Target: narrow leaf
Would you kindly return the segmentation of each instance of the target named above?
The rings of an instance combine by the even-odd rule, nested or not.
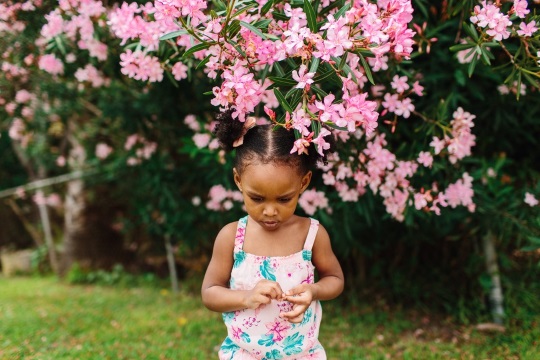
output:
[[[274,83],[277,85],[282,86],[296,86],[298,83],[295,81],[289,78],[285,77],[281,77],[269,76],[268,78]]]
[[[307,18],[308,26],[312,33],[314,33],[318,31],[316,16],[315,10],[313,8],[310,0],[304,0],[304,4],[303,8]]]
[[[263,16],[269,11],[273,4],[273,0],[269,0],[271,1],[267,1],[263,7],[261,9],[261,16]]]
[[[246,28],[263,39],[266,39],[266,36],[257,28],[250,24],[243,21],[240,21],[240,25]]]
[[[321,100],[328,95],[325,91],[316,86],[311,86],[310,88],[314,93],[318,95]]]
[[[332,70],[331,70],[314,77],[314,79],[313,77],[314,83],[318,83],[323,81],[331,76],[336,73]]]
[[[168,40],[179,36],[184,35],[188,33],[186,30],[176,30],[178,31],[171,32],[160,37],[160,41]]]
[[[359,55],[360,59],[362,63],[363,69],[364,67],[365,74],[368,79],[372,85],[376,85],[375,84],[371,70],[369,65],[365,58],[360,54]]]
[[[207,56],[200,62],[199,63],[196,67],[196,70],[198,70],[204,66],[210,59],[212,55],[213,54],[211,54]]]
[[[185,58],[191,55],[196,52],[207,49],[208,48],[211,46],[211,43],[203,43],[190,47],[192,48],[187,49],[182,56],[182,58]]]
[[[273,90],[275,95],[277,99],[280,104],[287,112],[292,113],[293,111],[290,105],[285,98],[278,88],[274,88]]]
[[[334,14],[334,18],[337,19],[344,15],[346,11],[348,11],[350,7],[350,3],[347,3],[338,11]]]
[[[455,52],[464,50],[469,49],[476,46],[475,44],[468,43],[466,44],[462,44],[454,45],[449,48],[451,52],[452,51]]]
[[[313,56],[311,64],[309,71],[311,73],[316,73],[317,70],[320,63],[320,59]]]
[[[277,73],[280,77],[284,77],[285,75],[285,73],[281,65],[277,62],[273,64],[273,66],[275,69]]]

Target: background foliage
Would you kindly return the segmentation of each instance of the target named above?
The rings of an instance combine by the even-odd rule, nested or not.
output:
[[[463,208],[443,209],[441,216],[426,212],[406,210],[404,222],[396,222],[387,214],[379,196],[368,191],[358,202],[343,202],[337,193],[323,183],[321,176],[314,176],[313,189],[324,189],[332,208],[332,215],[321,209],[315,214],[330,232],[335,249],[346,272],[350,298],[381,295],[398,303],[418,303],[454,312],[463,301],[473,310],[486,310],[485,295],[491,284],[485,274],[481,240],[489,230],[495,234],[505,287],[510,294],[515,277],[531,282],[538,273],[538,253],[519,251],[540,237],[540,208],[524,204],[525,193],[540,194],[538,161],[540,125],[538,88],[524,80],[525,94],[503,94],[498,87],[505,82],[509,88],[521,86],[509,63],[503,49],[492,47],[490,65],[477,61],[474,66],[459,63],[450,48],[467,36],[464,27],[477,1],[439,1],[415,0],[414,23],[426,30],[417,36],[417,45],[411,59],[396,64],[397,71],[404,74],[418,74],[425,88],[423,97],[415,100],[417,115],[399,121],[395,133],[387,123],[379,126],[399,158],[409,159],[427,147],[437,127],[429,118],[447,126],[452,113],[459,106],[476,115],[473,131],[477,138],[473,155],[456,164],[438,164],[416,177],[419,186],[430,180],[447,185],[455,180],[456,174],[466,172],[473,177],[475,209],[472,213]],[[233,189],[230,160],[224,163],[221,154],[196,146],[192,138],[195,133],[184,124],[185,115],[196,114],[202,125],[213,117],[216,110],[205,93],[213,86],[202,72],[192,71],[189,80],[148,83],[129,79],[121,73],[119,56],[125,47],[104,28],[95,32],[108,47],[108,60],[100,62],[68,40],[63,43],[65,53],[76,52],[77,62],[67,64],[63,74],[51,75],[38,68],[35,61],[28,68],[30,75],[26,83],[0,74],[0,97],[9,103],[19,89],[29,89],[37,98],[33,120],[26,124],[34,140],[23,150],[8,134],[18,113],[14,115],[0,107],[0,189],[8,189],[42,177],[58,175],[78,168],[99,170],[99,175],[85,179],[85,196],[88,240],[102,239],[101,255],[113,244],[119,249],[103,267],[111,269],[116,261],[133,271],[151,270],[164,276],[163,236],[172,235],[179,264],[184,275],[202,271],[218,228],[242,215],[239,203],[229,211],[215,212],[204,207],[211,186],[222,183]],[[24,64],[24,55],[31,54],[37,58],[45,53],[63,54],[58,44],[45,49],[35,44],[48,13],[57,6],[56,2],[45,1],[33,11],[19,12],[26,29],[14,37],[4,30],[0,48],[4,62]],[[127,165],[134,156],[135,148],[126,151],[126,139],[134,133],[157,145],[156,152],[136,166]],[[74,80],[75,70],[91,63],[110,80],[109,86],[94,88]],[[80,145],[87,155],[84,164],[57,166],[58,156],[69,158],[70,151]],[[17,240],[21,227],[1,234],[0,247],[28,246]],[[32,201],[28,197],[15,200],[27,213],[28,219],[39,227]],[[56,243],[62,248],[62,207],[53,216]],[[101,142],[115,149],[110,156],[100,160],[95,150]],[[507,45],[513,53],[519,51],[521,43],[511,39]],[[46,191],[64,193],[65,185],[56,185]],[[388,83],[392,78],[385,72],[376,75]],[[534,13],[538,6],[532,0],[528,6]],[[538,32],[530,44],[537,46]]]

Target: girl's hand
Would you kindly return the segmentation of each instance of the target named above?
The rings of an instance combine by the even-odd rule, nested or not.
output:
[[[290,312],[282,313],[280,316],[290,322],[295,323],[300,323],[303,319],[305,311],[307,310],[313,300],[314,295],[311,286],[307,284],[302,284],[297,286],[286,292],[283,299],[288,301],[293,304],[293,308]]]
[[[277,300],[281,300],[284,295],[283,291],[278,283],[273,281],[262,279],[264,280],[260,280],[252,290],[248,291],[245,301],[246,308],[253,309],[257,309],[261,305],[270,303],[272,299]]]

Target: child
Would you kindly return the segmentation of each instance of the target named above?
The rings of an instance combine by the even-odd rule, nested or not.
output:
[[[229,112],[220,115],[215,131],[221,146],[227,151],[236,149],[235,166],[233,170],[234,180],[243,196],[247,216],[236,222],[226,225],[217,235],[212,256],[202,284],[202,300],[206,307],[213,311],[222,312],[228,334],[219,351],[219,359],[326,359],[326,354],[318,339],[322,312],[319,300],[328,300],[336,297],[343,291],[344,279],[342,269],[332,250],[328,233],[316,220],[295,215],[296,206],[300,195],[308,186],[312,175],[311,168],[316,165],[319,155],[312,145],[307,154],[290,153],[295,139],[294,132],[281,126],[264,125],[256,127],[254,118],[248,118],[245,123],[232,119]],[[314,282],[314,266],[317,270],[319,281]]]

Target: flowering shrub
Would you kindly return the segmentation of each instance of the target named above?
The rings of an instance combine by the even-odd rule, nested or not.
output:
[[[236,218],[241,200],[230,181],[230,165],[211,134],[213,113],[232,108],[238,122],[249,116],[295,131],[298,140],[290,151],[300,155],[308,151],[326,152],[330,136],[336,139],[339,149],[313,179],[313,188],[304,193],[299,203],[306,214],[324,218],[325,225],[344,224],[336,228],[343,253],[369,246],[358,241],[377,227],[381,238],[409,237],[417,241],[419,223],[427,233],[430,225],[438,236],[423,241],[435,241],[458,230],[470,235],[489,228],[498,233],[538,234],[537,213],[540,187],[534,154],[540,151],[537,139],[532,134],[538,133],[538,85],[539,35],[536,3],[522,1],[437,1],[417,0],[293,1],[289,2],[169,0],[119,3],[111,6],[99,0],[62,0],[54,4],[33,0],[22,2],[7,1],[0,4],[1,61],[0,88],[0,127],[20,153],[35,161],[51,175],[76,167],[73,158],[83,159],[80,168],[105,163],[136,175],[123,178],[127,190],[138,189],[137,195],[128,195],[144,224],[157,233],[183,233],[185,238],[207,239],[207,227],[185,229],[186,217],[197,223],[196,215],[212,224]],[[396,219],[408,228],[387,220]]]

